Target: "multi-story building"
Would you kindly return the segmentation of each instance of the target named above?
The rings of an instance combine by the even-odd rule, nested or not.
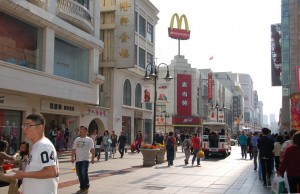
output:
[[[103,49],[103,43],[99,38],[100,28],[100,15],[99,10],[100,0],[89,1],[59,0],[46,1],[42,0],[29,0],[17,1],[10,0],[1,2],[0,11],[0,127],[1,138],[9,141],[11,153],[19,149],[19,143],[23,139],[21,125],[27,114],[41,112],[45,117],[47,130],[54,126],[70,129],[70,135],[80,125],[89,125],[93,123],[106,124],[106,110],[101,110],[101,117],[91,112],[88,106],[98,104],[99,85],[103,83],[104,77],[99,74],[99,55]]]
[[[298,110],[299,104],[298,100],[300,95],[299,92],[299,84],[297,78],[298,71],[296,71],[296,67],[299,66],[299,8],[300,4],[298,0],[282,0],[282,4],[281,8],[282,12],[281,19],[281,42],[282,74],[282,109],[280,113],[281,118],[279,119],[280,123],[280,129],[289,131],[291,128],[295,129],[300,130],[300,119],[299,121],[300,115]]]
[[[155,26],[159,18],[157,17],[158,11],[156,7],[148,0],[119,0],[115,1],[107,0],[103,0],[100,5],[101,17],[100,27],[101,25],[100,39],[104,41],[105,47],[100,60],[101,65],[100,72],[105,76],[106,80],[101,89],[100,94],[103,100],[99,106],[109,108],[109,120],[107,128],[100,128],[100,130],[108,129],[109,130],[115,130],[118,134],[123,130],[127,135],[127,139],[128,143],[132,142],[140,130],[144,137],[144,141],[148,143],[152,141],[153,117],[153,104],[142,102],[142,89],[146,85],[150,85],[143,80],[148,64],[153,64],[155,53]]]

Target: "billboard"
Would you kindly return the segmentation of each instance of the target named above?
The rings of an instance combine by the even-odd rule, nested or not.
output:
[[[187,18],[184,14],[179,17],[179,16],[176,12],[172,17],[171,19],[170,26],[168,29],[169,37],[174,38],[172,39],[186,40],[190,38],[190,32]],[[185,24],[185,29],[182,29],[182,25],[183,19]],[[177,23],[177,28],[174,28],[174,23],[175,19]]]
[[[208,100],[211,101],[212,99],[212,92],[213,94],[212,89],[212,84],[213,86],[212,81],[212,73],[208,73]]]
[[[272,82],[272,86],[280,86],[282,85],[281,80],[282,62],[281,57],[281,24],[274,24],[272,25],[271,26],[271,70]]]

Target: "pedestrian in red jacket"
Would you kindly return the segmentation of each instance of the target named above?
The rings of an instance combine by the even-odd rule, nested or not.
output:
[[[289,184],[290,189],[290,193],[299,193],[300,191],[300,156],[300,130],[293,135],[292,140],[293,144],[287,148],[278,172],[278,176],[284,175],[283,174],[286,169],[287,172],[287,176]]]

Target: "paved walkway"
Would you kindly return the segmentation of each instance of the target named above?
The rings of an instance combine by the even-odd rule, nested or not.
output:
[[[240,154],[240,148],[234,145],[232,154],[225,159],[220,158],[214,159],[206,159],[201,162],[201,167],[198,167],[189,165],[185,166],[183,161],[184,157],[183,153],[177,152],[176,160],[174,161],[175,167],[167,167],[166,163],[151,167],[142,167],[142,154],[136,154],[126,153],[122,159],[118,158],[105,161],[101,160],[90,166],[89,174],[91,187],[90,185],[89,193],[94,194],[102,193],[113,194],[126,193],[131,194],[177,193],[199,193],[204,194],[208,193],[247,194],[267,194],[271,193],[270,188],[264,188],[256,173],[253,169],[253,162],[249,160],[242,160]],[[72,165],[70,162],[70,152],[60,154],[60,182],[58,192],[60,194],[68,194],[75,193],[79,188],[76,173],[72,172]],[[7,193],[7,187],[1,187],[0,193]]]

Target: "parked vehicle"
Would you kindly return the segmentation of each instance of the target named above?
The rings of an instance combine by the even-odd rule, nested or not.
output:
[[[230,139],[231,143],[231,147],[232,146],[238,145],[238,141],[235,139]]]
[[[209,157],[210,155],[217,154],[226,157],[231,154],[231,140],[230,142],[231,136],[231,130],[226,123],[214,122],[204,122],[203,125],[201,138],[202,140],[202,149],[205,153],[205,157]]]

